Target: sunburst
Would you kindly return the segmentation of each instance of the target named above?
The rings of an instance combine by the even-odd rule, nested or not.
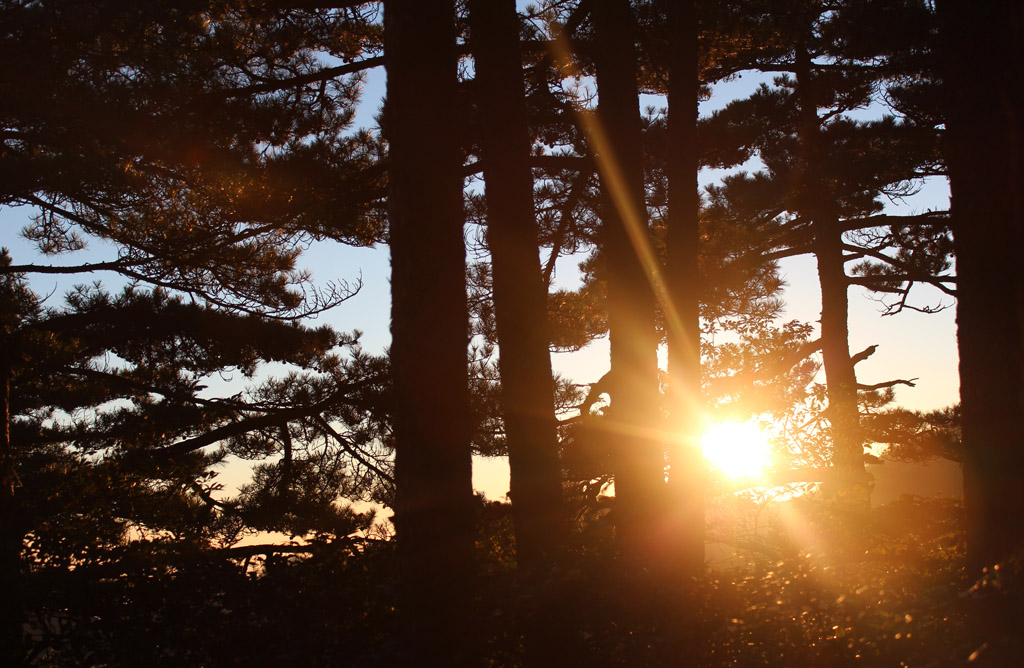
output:
[[[758,478],[773,462],[771,448],[765,435],[758,426],[752,423],[722,422],[710,426],[705,432],[702,441],[702,451],[705,457],[716,470],[731,478],[738,479]]]

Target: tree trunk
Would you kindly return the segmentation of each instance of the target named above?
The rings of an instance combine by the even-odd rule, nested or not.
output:
[[[654,319],[655,299],[651,281],[656,262],[651,246],[644,196],[641,148],[641,123],[636,72],[637,58],[634,40],[635,25],[628,0],[609,0],[593,4],[596,41],[597,84],[600,98],[597,123],[590,136],[600,172],[603,201],[601,252],[607,287],[607,306],[611,355],[609,420],[616,444],[617,469],[615,475],[617,530],[624,557],[649,567],[663,548],[657,517],[664,492],[664,455],[660,439],[657,340]]]
[[[446,658],[448,663],[468,662],[466,644],[472,596],[474,533],[472,475],[467,377],[468,316],[466,299],[461,156],[452,109],[456,96],[457,79],[453,3],[449,0],[388,0],[385,4],[387,95],[385,124],[389,148],[390,201],[389,212],[392,271],[392,371],[393,375],[397,544],[405,650],[422,666]]]
[[[973,574],[1024,547],[1024,324],[1024,289],[1020,267],[1024,242],[1024,174],[1022,170],[1024,107],[1021,96],[1024,25],[1020,3],[976,3],[948,0],[938,4],[944,33],[946,89],[949,139],[947,154],[952,194],[951,206],[958,280],[957,320],[960,372],[968,562]]]
[[[10,435],[10,399],[11,373],[10,366],[5,361],[0,363],[0,591],[4,592],[4,602],[0,606],[3,612],[0,621],[0,657],[6,665],[16,666],[22,664],[24,657],[21,644],[22,601],[20,575],[20,566],[23,535],[16,521],[15,488],[16,478],[13,450]],[[2,340],[4,347],[10,346],[10,341]]]
[[[698,100],[698,29],[694,0],[669,3],[670,47],[670,77],[668,95],[668,157],[669,207],[668,212],[666,282],[669,390],[672,427],[678,438],[670,454],[671,474],[669,480],[670,507],[674,509],[676,521],[668,534],[676,541],[672,551],[682,573],[693,577],[703,572],[705,552],[704,461],[700,445],[703,428],[703,405],[701,390],[699,288],[699,208],[697,136]]]
[[[828,402],[827,414],[831,430],[833,450],[831,463],[836,472],[834,490],[837,497],[851,506],[866,509],[870,504],[870,479],[865,468],[862,432],[860,428],[856,374],[849,350],[848,307],[848,285],[842,247],[842,234],[829,186],[821,179],[818,167],[823,152],[810,55],[802,44],[797,50],[795,67],[799,121],[798,131],[801,148],[799,207],[802,214],[812,220],[814,235],[814,253],[817,261],[821,299],[821,338]]]
[[[860,426],[856,375],[849,351],[848,308],[848,282],[845,274],[841,234],[837,218],[825,215],[814,220],[815,248],[821,294],[821,345],[828,400],[827,412],[832,434],[832,465],[835,470],[835,492],[841,499],[866,508],[870,503],[870,484],[865,465],[862,432]]]
[[[500,355],[503,410],[509,453],[511,499],[516,533],[517,559],[527,568],[549,564],[565,545],[568,531],[562,498],[546,305],[546,288],[541,276],[536,224],[533,207],[533,178],[528,161],[530,149],[522,67],[519,54],[518,21],[514,0],[475,0],[470,3],[476,90],[486,186],[487,239],[492,259],[495,312]]]

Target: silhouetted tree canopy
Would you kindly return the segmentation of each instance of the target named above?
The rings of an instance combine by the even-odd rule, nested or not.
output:
[[[36,251],[0,253],[0,664],[16,666],[368,665],[631,666],[1019,665],[1022,661],[1020,331],[1020,12],[1015,3],[905,0],[687,0],[483,0],[91,2],[0,1],[0,204],[28,217],[21,234]],[[917,378],[868,378],[859,366],[888,341],[851,349],[850,286],[866,288],[887,316],[957,307],[962,403],[918,412],[897,405],[895,389]],[[387,245],[391,267],[391,348],[364,350],[358,320],[336,327],[315,322],[362,288],[358,268],[338,263],[308,271],[304,250]],[[770,422],[774,463],[757,479],[710,470],[698,443],[708,421]],[[925,463],[962,465],[966,499],[903,497],[871,503],[871,466]],[[822,316],[812,323],[785,317],[786,263],[803,254],[817,262]],[[508,457],[511,493],[501,502],[473,493],[477,457]],[[608,339],[607,375],[576,379],[553,375],[551,354],[598,352]],[[932,179],[952,184],[952,210],[895,210]],[[738,76],[762,80],[710,114],[697,112]],[[384,67],[386,99],[363,100],[366,72]],[[64,294],[41,294],[39,277],[79,283]],[[376,106],[375,129],[356,128],[356,112]]]

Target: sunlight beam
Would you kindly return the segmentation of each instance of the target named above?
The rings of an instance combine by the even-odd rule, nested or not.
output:
[[[618,159],[615,155],[605,129],[595,113],[576,108],[578,125],[586,137],[600,177],[605,185],[620,216],[632,246],[643,267],[665,319],[667,333],[670,338],[682,341],[685,346],[699,349],[699,341],[689,341],[674,300],[669,298],[671,289],[665,278],[645,220],[639,209],[645,203],[633,201]],[[555,26],[553,39],[550,44],[552,55],[556,63],[571,63],[571,47],[567,36]],[[689,415],[702,415],[702,406],[699,396],[681,396],[677,388],[670,388],[674,403],[687,405]]]

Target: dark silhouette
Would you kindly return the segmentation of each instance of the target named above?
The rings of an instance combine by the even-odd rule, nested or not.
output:
[[[796,79],[797,133],[799,140],[797,214],[812,220],[813,238],[812,245],[817,264],[821,298],[821,349],[828,394],[828,415],[833,449],[831,462],[842,481],[837,492],[847,497],[850,502],[867,506],[870,499],[870,485],[864,466],[864,441],[859,421],[856,374],[849,350],[848,307],[848,284],[846,280],[842,233],[834,194],[823,180],[822,167],[827,148],[821,135],[821,122],[818,116],[819,99],[815,90],[818,84],[811,72],[812,55],[809,51],[815,17],[797,15],[795,19],[808,34],[797,36],[793,66]]]
[[[67,254],[67,267],[0,257],[0,652],[0,663],[13,666],[248,665],[700,666],[1021,665],[1024,614],[1021,294],[1021,13],[1015,3],[905,0],[853,2],[545,0],[534,10],[512,1],[389,0],[385,3],[229,2],[149,6],[119,2],[59,3],[0,3],[0,204],[29,204],[37,214],[24,234],[44,255]],[[900,379],[862,384],[856,368],[887,342],[850,351],[847,286],[862,285],[885,297],[888,314],[918,307],[907,296],[922,281],[952,297],[957,279],[963,407],[920,413],[887,406]],[[388,240],[393,265],[391,357],[363,352],[357,336],[299,322],[345,297],[343,285],[318,291],[296,261],[311,240],[364,244]],[[694,445],[700,405],[736,416],[772,414],[785,421],[793,465],[748,481],[708,475]],[[897,495],[868,507],[863,444],[892,444],[875,467],[942,457],[964,464],[966,500]],[[818,259],[822,323],[781,322],[777,260],[804,252]],[[882,197],[908,195],[919,176],[942,176],[949,165],[959,279],[950,275],[952,237],[945,212],[882,216]],[[609,332],[612,372],[589,386],[553,378],[546,346],[572,351]],[[348,130],[361,82],[350,75],[386,62],[389,87],[377,134]],[[696,102],[714,84],[750,68],[779,78],[708,118],[698,120]],[[473,496],[471,456],[509,452],[511,504]],[[97,284],[46,297],[28,276],[102,271],[133,281],[114,290]],[[756,155],[765,171],[729,174],[698,196],[697,165],[732,168]],[[581,289],[551,289],[560,257],[585,252]],[[477,263],[467,267],[466,222],[487,230]],[[896,117],[862,121],[850,114],[884,101]],[[668,95],[668,110],[640,110],[644,93]],[[96,239],[105,260],[79,261],[84,241]],[[395,509],[394,524],[373,522],[378,508]],[[657,369],[659,345],[668,347],[668,376]],[[823,481],[855,502],[834,504]],[[814,380],[822,351],[827,383]]]
[[[1024,425],[1020,401],[1024,380],[1021,342],[1024,338],[1024,287],[1019,269],[1024,228],[1021,188],[1024,178],[1022,162],[1021,35],[1024,25],[1018,2],[994,2],[982,6],[956,1],[939,3],[943,41],[944,92],[949,128],[948,152],[958,284],[957,318],[960,365],[964,481],[969,565],[974,575],[1024,547],[1024,529],[1020,520],[1024,509],[1024,486],[1020,483],[1024,464]]]
[[[541,276],[533,199],[533,180],[529,163],[530,146],[521,59],[518,47],[518,20],[514,1],[479,0],[470,4],[473,50],[476,72],[474,86],[486,187],[487,221],[487,245],[491,255],[496,325],[499,346],[503,418],[508,446],[510,473],[510,495],[516,527],[517,558],[527,570],[552,565],[567,543],[568,526],[561,494],[561,467],[559,462],[546,304],[546,288]]]
[[[669,551],[679,570],[688,575],[699,575],[704,569],[705,465],[700,447],[703,413],[701,384],[700,343],[699,217],[700,199],[697,183],[699,156],[697,131],[698,103],[700,93],[698,36],[699,31],[696,1],[668,3],[669,46],[668,133],[667,173],[669,192],[665,271],[666,298],[675,317],[666,317],[669,383],[669,415],[680,435],[679,441],[670,453],[669,504],[675,508],[677,525],[667,531],[666,540],[677,542]]]
[[[390,245],[392,268],[391,353],[394,409],[392,414],[395,443],[395,519],[403,631],[410,665],[435,662],[446,656],[454,666],[469,660],[465,627],[470,621],[474,574],[474,530],[470,423],[466,358],[468,318],[466,295],[460,141],[450,103],[456,98],[456,61],[453,5],[451,1],[392,0],[385,5],[385,41],[388,82],[385,128],[388,144]]]
[[[898,48],[883,38],[867,38],[861,33],[867,20],[852,4],[827,13],[810,4],[766,19],[778,31],[767,54],[754,59],[760,68],[788,74],[778,89],[762,88],[747,100],[732,104],[703,126],[725,144],[758,145],[766,170],[754,176],[741,174],[727,178],[725,186],[714,190],[715,206],[739,220],[747,217],[754,235],[752,259],[764,261],[810,252],[816,257],[822,304],[820,350],[825,374],[834,476],[830,488],[853,507],[868,507],[871,482],[865,471],[865,445],[869,436],[860,415],[873,393],[900,385],[913,385],[913,379],[898,379],[869,384],[858,381],[855,365],[873,352],[873,347],[852,355],[849,346],[849,286],[859,284],[884,293],[900,295],[889,314],[910,307],[906,298],[914,282],[927,282],[953,295],[947,284],[952,278],[940,274],[949,269],[949,235],[942,212],[902,217],[880,215],[882,195],[897,196],[907,191],[908,183],[935,168],[936,135],[932,129],[886,119],[862,123],[843,116],[869,101],[872,89],[899,73]],[[829,38],[838,25],[846,26],[854,37],[842,41]],[[773,129],[753,136],[745,134],[765,122]],[[913,7],[905,10],[908,21],[919,15]],[[847,275],[846,264],[857,259],[859,263]],[[885,150],[864,151],[864,146],[889,147]]]
[[[600,95],[595,127],[590,134],[591,148],[598,163],[602,190],[602,220],[599,263],[606,283],[609,338],[611,347],[610,404],[608,422],[615,448],[616,522],[620,547],[634,568],[648,568],[657,563],[662,537],[658,527],[659,510],[664,500],[664,451],[659,432],[660,420],[653,274],[655,270],[644,193],[641,147],[641,127],[637,81],[637,56],[633,37],[636,23],[628,0],[616,0],[592,4],[597,87]]]

